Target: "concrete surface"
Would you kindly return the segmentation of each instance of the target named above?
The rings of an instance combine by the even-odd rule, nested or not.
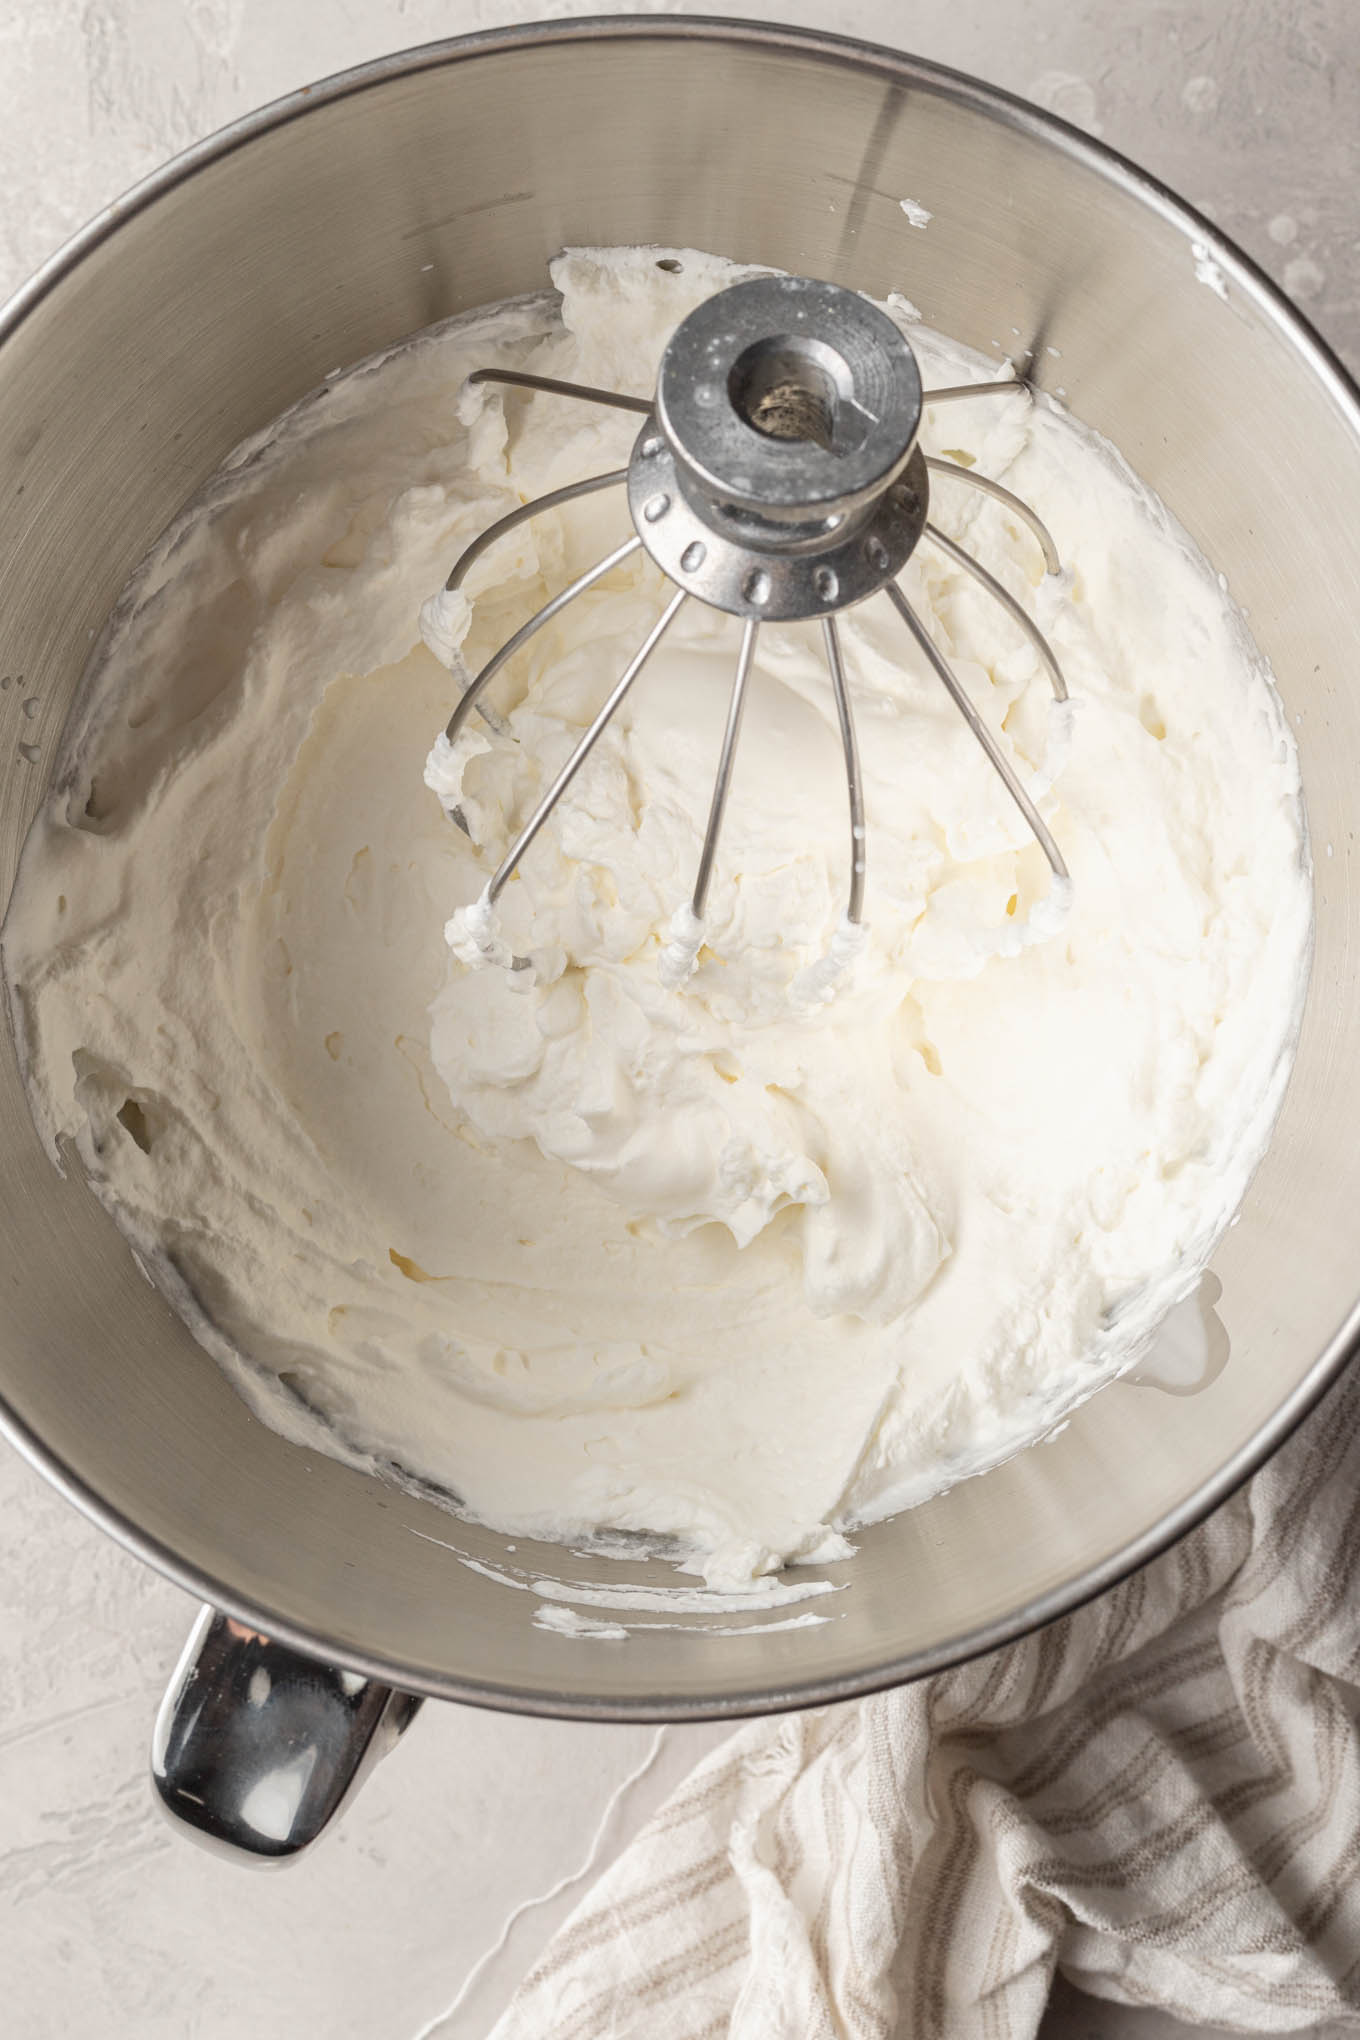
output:
[[[431,1707],[320,1853],[279,1880],[225,1866],[178,1841],[154,1814],[144,1775],[150,1720],[193,1610],[182,1595],[97,1534],[13,1455],[0,1448],[0,1960],[8,2040],[415,2040],[473,1982],[446,2034],[476,2040],[572,1897],[717,1732],[590,1729]],[[729,9],[704,8],[819,25],[912,49],[1023,93],[1135,156],[1201,206],[1268,268],[1360,368],[1360,11],[1347,0],[1213,0],[1165,6],[1118,0],[754,0]],[[587,11],[564,0],[518,6],[499,0],[0,0],[0,297],[100,205],[173,152],[262,101],[336,68],[412,43],[513,19]],[[1169,2040],[1183,2030],[1155,2014],[1097,2005],[1059,1987],[1045,2040]],[[530,1905],[490,1957],[516,1907]],[[600,1830],[610,1797],[637,1771]]]

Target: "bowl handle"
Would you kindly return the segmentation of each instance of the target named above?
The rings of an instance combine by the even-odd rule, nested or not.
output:
[[[261,1862],[291,1861],[314,1842],[375,1764],[398,1740],[422,1704],[420,1698],[311,1659],[206,1605],[195,1624],[157,1715],[152,1744],[151,1774],[162,1807],[199,1842],[220,1853]]]

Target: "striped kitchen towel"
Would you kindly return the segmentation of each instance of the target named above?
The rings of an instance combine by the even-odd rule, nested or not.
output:
[[[867,1701],[749,1724],[714,1752],[638,1835],[549,1945],[495,2028],[493,2040],[1010,2040],[1036,2033],[1056,1968],[1094,1995],[1168,2009],[1187,2021],[1272,2033],[1307,2031],[1328,2020],[1360,2033],[1360,1370],[1352,1369],[1312,1418],[1246,1489],[1171,1551],[1098,1601],[990,1658]]]

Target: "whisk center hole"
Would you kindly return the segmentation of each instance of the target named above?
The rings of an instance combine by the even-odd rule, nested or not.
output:
[[[757,340],[740,354],[728,374],[728,394],[734,409],[744,422],[768,439],[814,446],[836,455],[851,451],[862,442],[866,419],[854,402],[851,372],[844,358],[826,342],[811,337],[776,335]]]

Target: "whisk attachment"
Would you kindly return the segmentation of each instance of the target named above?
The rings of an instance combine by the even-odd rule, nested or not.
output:
[[[471,378],[629,410],[644,418],[627,467],[568,485],[509,512],[464,549],[436,603],[454,597],[473,563],[517,525],[587,494],[624,486],[635,533],[542,606],[470,679],[432,756],[426,779],[442,788],[462,783],[456,750],[474,708],[496,724],[485,692],[498,673],[552,618],[640,550],[659,566],[676,592],[515,839],[477,902],[453,917],[446,933],[464,961],[527,967],[503,942],[496,921],[497,899],[690,595],[742,620],[744,626],[694,888],[670,923],[657,966],[663,983],[680,986],[693,973],[704,941],[704,921],[761,623],[819,620],[841,739],[850,823],[851,855],[846,907],[828,954],[798,974],[791,989],[796,1004],[826,1000],[863,946],[866,842],[862,778],[851,699],[835,617],[846,608],[885,592],[1004,784],[1052,868],[1048,897],[1029,915],[1028,940],[1057,927],[1071,894],[1066,864],[1031,795],[896,580],[922,538],[975,579],[1025,636],[1046,669],[1057,702],[1069,698],[1063,672],[1050,642],[1025,608],[982,563],[928,519],[930,480],[947,477],[999,500],[1034,533],[1050,575],[1062,571],[1053,537],[1031,507],[1002,485],[954,462],[925,456],[917,444],[924,404],[1028,392],[1020,381],[966,384],[925,393],[912,349],[894,322],[858,293],[806,278],[771,276],[739,282],[701,304],[679,325],[663,354],[655,396],[649,400],[512,370],[478,369]],[[453,818],[467,828],[457,799],[445,799]]]

